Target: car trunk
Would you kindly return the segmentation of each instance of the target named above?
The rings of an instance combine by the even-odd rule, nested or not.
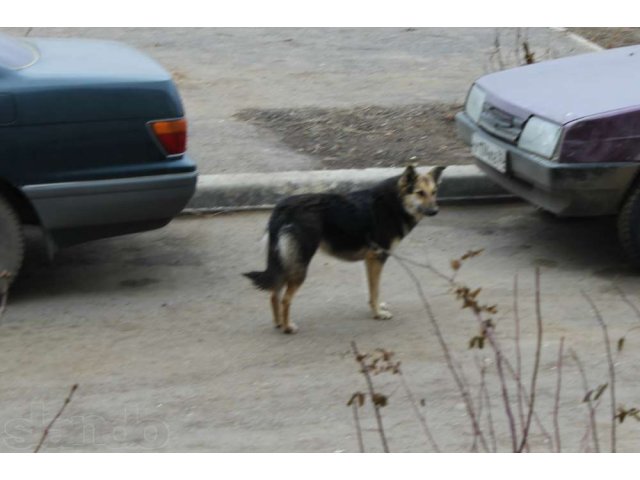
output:
[[[178,92],[168,72],[146,55],[120,43],[107,41],[66,39],[34,39],[33,43],[41,54],[36,64],[3,77],[1,86],[11,93],[11,101],[15,106],[15,120],[0,127],[0,150],[11,166],[6,176],[19,184],[30,184],[150,175],[180,171],[180,156],[168,157],[153,136],[148,125],[149,121],[184,117],[184,113]]]
[[[17,124],[27,125],[76,122],[140,119],[148,120],[179,117],[184,115],[178,93],[168,72],[147,56],[123,44],[106,41],[66,39],[35,39],[34,44],[40,52],[40,57],[34,65],[16,73],[15,86],[17,106],[20,113]]]

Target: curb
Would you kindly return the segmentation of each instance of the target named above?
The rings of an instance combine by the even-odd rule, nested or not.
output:
[[[185,209],[188,211],[215,211],[272,208],[280,199],[290,195],[306,193],[344,193],[369,187],[387,178],[401,174],[404,168],[370,168],[364,169],[305,171],[296,171],[273,173],[260,173],[201,175],[198,180],[197,191]],[[443,174],[438,196],[441,203],[447,203],[473,201],[497,201],[517,198],[491,180],[474,165],[448,166]],[[419,171],[426,171],[431,167],[419,167]]]
[[[577,43],[582,45],[594,51],[600,51],[605,50],[605,48],[596,43],[591,41],[584,37],[576,33],[571,32],[565,27],[550,27],[550,29],[563,33]]]
[[[371,168],[361,169],[306,171],[205,175],[199,176],[196,192],[184,212],[227,211],[271,208],[281,199],[287,196],[305,193],[344,193],[370,187],[385,179],[402,173],[403,168]],[[515,196],[492,181],[474,165],[457,165],[448,167],[444,172],[438,195],[439,203],[454,203],[483,201],[488,202],[517,200]],[[551,29],[563,33],[576,42],[594,51],[604,50],[604,48],[575,33],[571,32],[565,27],[551,27]],[[421,167],[422,172],[430,167]]]

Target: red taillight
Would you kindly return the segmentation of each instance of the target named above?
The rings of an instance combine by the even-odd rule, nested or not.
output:
[[[167,120],[152,122],[150,124],[151,128],[157,139],[163,148],[166,154],[170,156],[183,154],[186,150],[187,136],[187,123],[186,119],[178,119],[174,120]]]

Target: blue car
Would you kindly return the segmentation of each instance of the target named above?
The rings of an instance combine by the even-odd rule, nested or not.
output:
[[[45,234],[50,250],[100,238],[154,229],[165,225],[183,209],[195,192],[198,168],[186,153],[187,123],[178,91],[168,72],[143,53],[117,42],[80,39],[18,38],[0,35],[0,271],[16,276],[22,262],[24,247],[22,225],[38,225]]]

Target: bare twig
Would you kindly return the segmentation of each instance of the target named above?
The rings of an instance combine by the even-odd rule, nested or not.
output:
[[[448,276],[440,271],[432,265],[428,263],[419,262],[397,254],[388,250],[382,250],[387,254],[397,260],[401,260],[415,266],[426,269],[442,279],[448,282],[450,286],[455,287],[456,285],[453,276]],[[503,359],[508,372],[515,381],[518,388],[518,396],[521,403],[524,397],[529,397],[528,391],[521,380],[521,365],[514,368],[505,356]],[[552,436],[547,432],[535,411],[533,417],[538,427],[549,443],[553,442]],[[520,321],[518,314],[516,321],[518,326],[517,330],[518,336],[520,329],[519,327]],[[521,358],[520,349],[517,347],[517,358]],[[524,412],[521,413],[522,424],[524,424]]]
[[[389,252],[395,258],[411,279],[420,298],[428,318],[433,328],[444,355],[447,366],[456,384],[465,405],[466,410],[472,425],[473,434],[479,438],[484,450],[488,452],[489,449],[479,424],[475,409],[470,395],[467,386],[463,381],[455,366],[453,357],[441,331],[439,324],[424,293],[422,286],[419,280],[410,268],[408,268],[403,259]],[[440,275],[446,278],[446,275]]]
[[[606,353],[609,369],[609,390],[611,402],[611,445],[612,453],[616,453],[616,405],[615,382],[615,369],[607,327],[600,312],[595,304],[589,296],[583,291],[582,294],[590,305],[602,330],[604,340],[606,349]]]
[[[354,420],[356,428],[359,450],[361,453],[365,453],[364,441],[363,440],[362,431],[359,419],[358,408],[358,403],[353,401],[352,405],[352,409],[354,417]]]
[[[523,47],[525,55],[524,58],[525,62],[527,65],[535,63],[535,59],[534,52],[531,51],[529,47],[529,43],[526,41],[523,42]]]
[[[487,328],[485,331],[487,337],[496,357],[496,367],[501,387],[501,391],[505,412],[507,418],[512,444],[512,452],[521,451],[516,449],[517,447],[517,433],[515,425],[515,418],[514,418],[508,391],[506,377],[503,367],[504,355],[493,333],[493,328]],[[479,323],[482,325],[484,321],[479,313],[476,312],[475,315]]]
[[[553,412],[553,419],[555,438],[555,448],[557,453],[561,453],[561,439],[559,423],[559,412],[560,396],[562,377],[563,356],[564,342],[564,337],[561,337],[556,367],[557,369],[557,379],[554,405]]]
[[[403,371],[399,371],[399,375],[401,379],[401,382],[409,399],[415,414],[418,419],[420,423],[424,433],[432,448],[436,453],[440,453],[441,451],[434,437],[427,424],[426,419],[420,410],[413,394],[402,372]]]
[[[494,49],[490,57],[490,61],[497,57],[498,65],[499,69],[501,70],[505,69],[504,64],[502,57],[500,41],[500,31],[496,28],[494,38]]]
[[[71,401],[73,395],[78,388],[78,384],[74,384],[71,389],[61,408],[44,430],[39,442],[35,448],[34,453],[38,453],[47,438],[50,431],[54,424],[62,414],[66,407]]]
[[[417,266],[428,270],[447,282],[453,289],[458,286],[453,277],[446,275],[430,264],[417,261],[400,256],[394,252],[383,249],[376,245],[372,246],[392,257],[401,265],[415,284],[428,316],[435,328],[437,337],[445,354],[445,358],[451,359],[453,358],[443,337],[439,332],[439,327],[422,289],[420,282],[412,271],[405,263]],[[511,377],[515,380],[519,396],[530,397],[528,392],[516,370],[511,364],[507,358],[500,354],[500,369],[497,373],[503,375],[501,382],[505,384],[504,372],[501,367],[503,363]],[[512,440],[516,438],[515,425],[507,392],[503,389],[503,401],[506,400],[505,407],[512,435]],[[461,384],[465,389],[468,384],[456,369],[452,362],[447,364],[459,388]],[[538,427],[549,443],[553,444],[553,438],[547,431],[534,410],[532,415]],[[490,327],[486,332],[486,336],[495,352],[500,349]],[[473,403],[469,397],[469,403],[464,402],[469,413],[469,408],[473,409]],[[484,320],[477,314],[476,318],[482,326]],[[512,443],[512,447],[516,450],[517,444]]]
[[[584,400],[587,405],[589,413],[590,427],[593,441],[596,453],[600,452],[599,438],[598,436],[596,420],[596,412],[591,398],[589,384],[584,367],[577,354],[572,348],[570,354],[578,367],[582,380],[585,393],[585,398]]]
[[[361,365],[361,372],[366,380],[371,400],[373,405],[377,423],[378,423],[378,430],[380,435],[383,448],[386,454],[390,452],[380,411],[380,405],[375,401],[376,395],[372,380],[367,367],[364,361],[364,356],[360,354],[357,348],[356,342],[352,340],[351,345],[356,361]]]
[[[515,31],[515,53],[514,51],[515,59],[514,57],[515,62],[514,63],[516,66],[520,64],[520,51],[521,37],[521,33],[520,28],[516,28]]]
[[[526,422],[518,452],[522,452],[523,449],[527,442],[529,431],[534,410],[536,390],[537,380],[539,369],[542,346],[543,326],[541,310],[540,287],[540,272],[539,268],[536,268],[535,285],[535,295],[537,335],[535,357],[531,383],[530,397]]]
[[[491,442],[492,452],[497,452],[497,443],[492,414],[492,407],[486,383],[486,365],[480,365],[477,361],[477,365],[480,371],[480,388],[479,397],[478,416],[481,418],[483,401],[486,403],[487,413],[487,420],[489,431],[489,435]]]
[[[444,280],[449,284],[453,284],[453,277],[445,274],[433,266],[429,263],[425,263],[416,261],[412,259],[399,255],[393,251],[378,248],[383,252],[399,261],[402,261],[412,265],[420,267],[428,270],[437,276]]]
[[[518,276],[517,273],[514,277],[513,296],[513,306],[515,325],[515,346],[516,362],[515,373],[517,381],[521,383],[522,375],[522,361],[520,337],[521,330],[520,327],[521,326],[519,310],[519,299]],[[522,393],[522,389],[518,387],[517,401],[518,399],[518,409],[521,427],[523,428],[525,423],[524,410],[524,397]]]
[[[505,365],[511,376],[516,382],[518,387],[521,391],[524,397],[530,397],[527,389],[522,382],[517,379],[515,371],[509,361],[505,361]],[[550,433],[546,429],[542,423],[537,413],[534,411],[533,415],[533,419],[538,427],[543,436],[544,436],[549,444],[553,444],[553,439]]]

